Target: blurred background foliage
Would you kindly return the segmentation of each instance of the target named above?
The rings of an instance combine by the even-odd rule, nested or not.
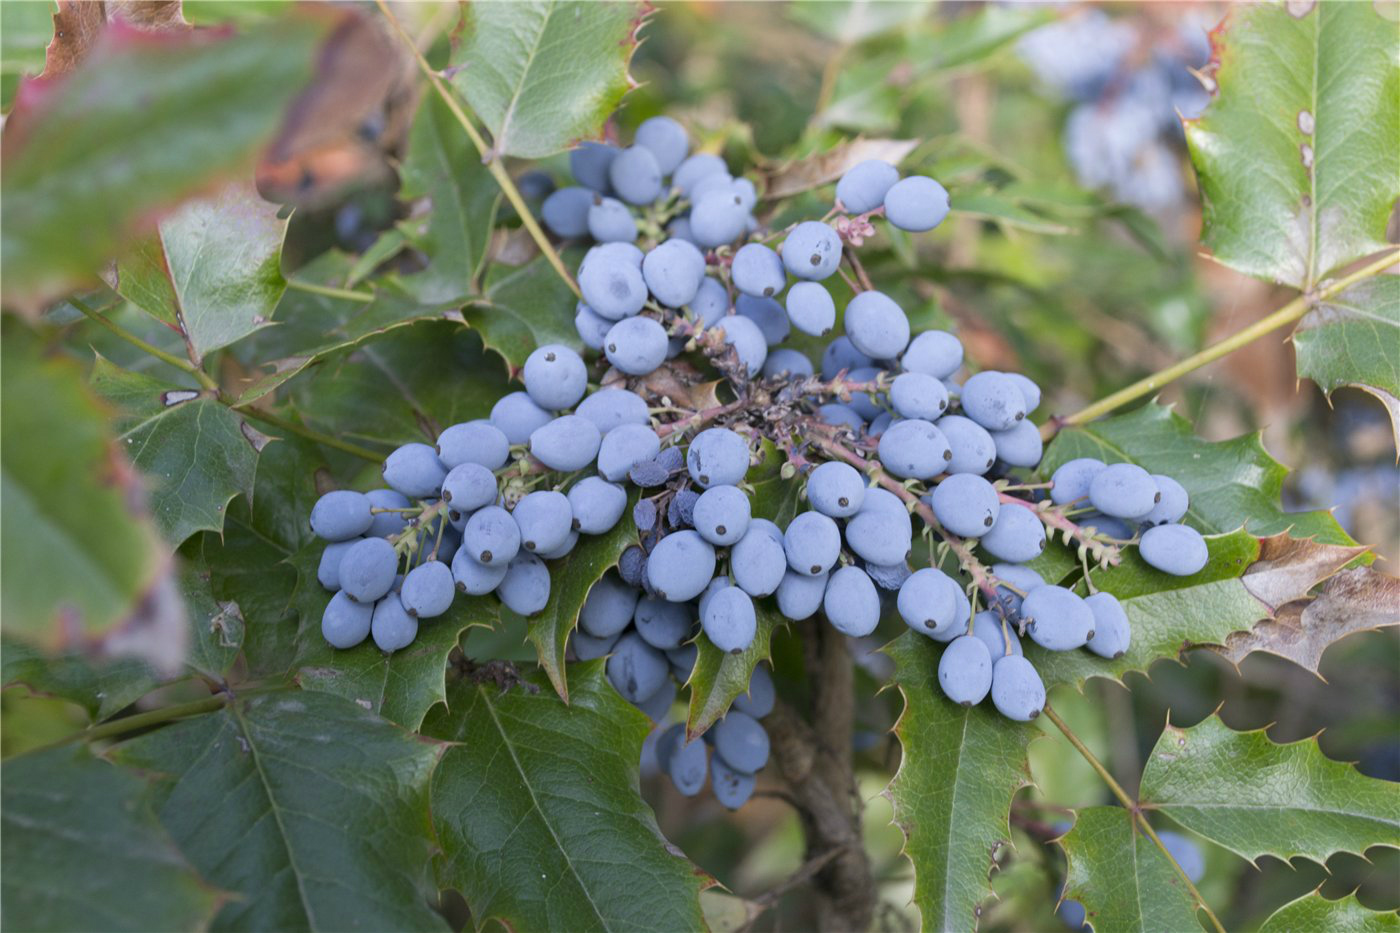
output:
[[[982,366],[1025,371],[1046,389],[1046,411],[1069,412],[1271,312],[1292,294],[1230,271],[1199,255],[1200,204],[1175,115],[1201,105],[1191,68],[1205,64],[1208,31],[1227,10],[1219,3],[1034,4],[1030,3],[659,2],[631,69],[639,82],[608,131],[625,140],[643,119],[662,112],[675,116],[735,165],[755,164],[770,176],[853,135],[918,141],[903,168],[932,174],[954,188],[963,213],[927,237],[891,239],[868,270],[931,325],[955,325]],[[1196,652],[1129,677],[1130,690],[1101,681],[1051,697],[1053,704],[1131,792],[1164,721],[1190,726],[1217,710],[1233,729],[1267,728],[1276,742],[1322,734],[1323,751],[1376,777],[1400,781],[1400,637],[1394,628],[1352,635],[1326,652],[1319,677],[1286,661],[1255,653],[1237,669],[1214,653]],[[1298,510],[1333,507],[1347,532],[1376,549],[1389,573],[1400,554],[1400,482],[1385,414],[1372,398],[1344,389],[1329,399],[1296,377],[1292,345],[1273,335],[1162,391],[1208,440],[1259,430],[1269,450],[1292,469],[1285,504]],[[983,907],[985,930],[1063,929],[1054,911],[1065,859],[1050,840],[1064,829],[1054,808],[1110,802],[1106,791],[1057,731],[1032,744],[1034,787],[1021,792],[1013,808],[1014,850],[997,853],[996,900]],[[802,833],[771,776],[738,818],[710,798],[683,799],[653,769],[643,787],[667,836],[735,893],[752,896],[780,882],[803,862]],[[1208,861],[1202,892],[1229,929],[1253,929],[1276,907],[1319,886],[1332,899],[1352,891],[1374,910],[1400,907],[1400,852],[1337,855],[1325,866],[1263,858],[1256,867],[1199,839]],[[857,714],[868,842],[881,886],[880,929],[913,930],[912,873],[882,792],[900,756],[890,729],[902,705],[896,691],[876,692],[890,665],[871,645],[858,661],[866,699]],[[394,179],[293,216],[283,257],[287,275],[329,251],[361,254],[406,215]],[[49,2],[0,2],[0,105],[10,108],[20,73],[40,71],[51,28]],[[18,686],[2,694],[4,755],[40,744],[81,724],[69,703],[32,697]],[[186,18],[203,25],[275,16],[281,1],[185,0]],[[94,348],[120,366],[147,368],[153,361],[87,322],[69,334],[75,354]],[[804,914],[799,890],[757,920],[757,929],[791,929]],[[178,341],[168,329],[129,309],[113,311],[118,321],[161,347]],[[705,895],[715,928],[743,923],[741,904],[717,889]],[[777,675],[802,670],[800,642],[781,632],[773,644]],[[445,64],[451,32],[443,29],[428,58]],[[422,22],[437,14],[431,6],[404,12]],[[79,319],[61,308],[49,313],[52,324]],[[565,159],[542,164],[562,179]],[[412,269],[412,252],[394,260]]]

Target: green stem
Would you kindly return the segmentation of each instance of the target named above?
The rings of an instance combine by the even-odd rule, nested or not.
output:
[[[78,742],[92,742],[176,720],[214,711],[221,708],[232,699],[227,693],[221,693],[202,699],[188,702],[116,719],[76,732],[47,745],[34,749],[30,753],[50,750]]]
[[[492,175],[515,210],[529,234],[555,271],[577,297],[581,297],[580,289],[531,212],[500,159],[491,149],[457,101],[455,96],[428,62],[384,0],[376,0],[376,4],[414,56],[420,69],[470,138]]]
[[[372,462],[382,462],[383,455],[367,448],[318,432],[297,423],[283,419],[266,411],[251,405],[234,406],[235,411],[273,426],[278,429],[294,434],[323,445],[334,448]]]
[[[197,380],[201,386],[207,390],[218,393],[218,383],[201,369],[190,362],[160,349],[142,339],[93,309],[76,297],[68,297],[68,302],[87,317],[107,329],[115,335],[152,356],[188,374]]]
[[[1374,276],[1396,263],[1400,253],[1389,251],[1381,258],[1329,284],[1314,294],[1301,294],[1268,316],[1200,352],[1112,394],[1065,418],[1053,420],[1042,426],[1042,435],[1049,439],[1063,426],[1082,424],[1093,420],[1159,389],[1167,384],[1240,348],[1269,333],[1298,320],[1319,303],[1335,295],[1361,280]]]
[[[1194,884],[1166,847],[1146,818],[1137,802],[1128,794],[1091,751],[1047,702],[1043,710],[1047,717],[1060,731],[1106,784],[1125,809],[1131,813],[1143,831],[1159,848],[1176,871],[1201,910],[1205,911],[1217,933],[1225,933],[1223,926]]]
[[[376,296],[373,292],[345,289],[322,285],[295,279],[287,279],[286,284],[289,288],[312,294],[358,302],[369,302],[374,300]]]

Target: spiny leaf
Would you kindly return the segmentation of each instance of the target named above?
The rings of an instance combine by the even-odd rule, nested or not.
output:
[[[1291,603],[1285,606],[1270,620],[1262,621],[1250,630],[1232,634],[1218,651],[1238,666],[1249,653],[1260,651],[1283,657],[1317,674],[1323,654],[1330,645],[1353,633],[1400,624],[1400,580],[1362,567],[1342,571],[1329,579],[1316,599]]]
[[[1335,852],[1360,853],[1372,845],[1400,846],[1400,794],[1393,783],[1361,775],[1353,766],[1325,758],[1314,737],[1283,745],[1273,743],[1263,730],[1242,733],[1231,730],[1215,715],[1187,729],[1167,725],[1145,767],[1141,787],[1142,804],[1160,810],[1185,827],[1252,861],[1265,854],[1287,860],[1300,855],[1323,863]]]
[[[234,601],[218,601],[210,590],[210,573],[203,560],[187,560],[182,562],[178,577],[178,585],[188,613],[191,630],[191,647],[187,663],[190,668],[216,682],[221,681],[233,664],[242,647],[245,631],[245,623],[240,606]]]
[[[1396,443],[1400,448],[1400,357],[1393,351],[1400,339],[1400,275],[1381,275],[1360,282],[1316,307],[1303,318],[1292,338],[1296,348],[1298,375],[1314,380],[1329,395],[1338,387],[1349,386],[1368,392],[1382,402],[1389,414]]]
[[[642,5],[630,2],[566,2],[562,0],[520,0],[511,3],[474,5],[468,8],[470,36],[453,57],[453,83],[491,132],[494,155],[536,158],[562,151],[581,139],[595,137],[632,83],[628,69],[644,14]]]
[[[115,289],[139,307],[182,333],[196,363],[210,352],[235,342],[267,324],[287,287],[280,269],[281,250],[288,220],[279,217],[279,206],[261,199],[248,183],[235,183],[209,198],[189,202],[161,221],[156,234],[117,266]]]
[[[905,851],[915,870],[914,899],[925,929],[958,930],[975,928],[979,905],[991,891],[988,875],[997,852],[1011,841],[1009,818],[1011,800],[1017,790],[1030,783],[1027,746],[1037,732],[1033,725],[1008,721],[987,704],[967,708],[947,700],[938,686],[937,667],[942,648],[929,639],[907,631],[883,650],[896,662],[894,681],[904,698],[904,710],[894,728],[903,749],[899,769],[885,793],[894,806],[894,821],[905,834]]]
[[[1200,929],[1193,898],[1167,856],[1148,836],[1141,832],[1129,810],[1104,805],[1080,810],[1072,829],[1060,840],[1066,854],[1067,868],[1064,897],[1079,901],[1085,908],[1087,922],[1097,931],[1160,931],[1164,933],[1183,933]]]
[[[452,742],[432,781],[432,814],[441,849],[438,882],[463,893],[478,927],[493,921],[514,930],[690,930],[704,928],[698,896],[711,880],[665,840],[638,788],[640,746],[650,727],[646,717],[626,703],[606,681],[601,660],[570,666],[567,705],[558,698],[540,674],[503,692],[492,682],[457,681],[449,692],[448,710],[435,710],[425,725],[425,733]]]
[[[486,346],[500,354],[514,372],[522,368],[529,353],[542,344],[555,343],[576,347],[579,338],[573,322],[576,308],[574,295],[541,256],[517,269],[494,265],[483,298],[468,305],[462,311],[468,323],[480,333]]]
[[[1308,290],[1335,269],[1386,246],[1385,225],[1400,191],[1400,173],[1376,169],[1400,161],[1400,32],[1377,4],[1313,2],[1235,6],[1222,34],[1217,34],[1212,66],[1214,98],[1201,118],[1186,122],[1187,139],[1200,181],[1203,204],[1203,242],[1220,262],[1251,275]]]
[[[615,527],[602,535],[581,537],[573,550],[563,558],[549,562],[551,585],[549,600],[541,612],[529,619],[528,638],[534,644],[540,663],[557,693],[566,703],[570,702],[569,685],[565,672],[565,651],[570,634],[576,626],[580,611],[592,587],[608,569],[616,565],[623,551],[637,541],[637,530],[632,518],[632,507],[638,499],[635,493],[630,496],[623,516]]]
[[[131,773],[96,758],[82,745],[26,755],[6,761],[2,770],[3,802],[0,819],[3,823],[0,891],[4,891],[0,922],[9,930],[130,930],[203,929],[225,897],[200,880],[160,826],[145,803],[146,785]]]
[[[105,410],[85,388],[79,368],[61,357],[50,356],[35,335],[13,317],[3,323],[3,386],[0,390],[0,480],[3,484],[3,536],[11,545],[3,549],[3,614],[6,634],[53,650],[77,636],[99,638],[123,626],[141,626],[160,608],[153,594],[170,586],[168,561],[144,507],[141,488],[125,454],[109,435]]]
[[[1120,598],[1132,628],[1131,647],[1123,656],[1109,661],[1087,652],[1049,652],[1026,640],[1025,651],[1048,686],[1059,683],[1081,684],[1090,677],[1120,678],[1128,671],[1146,671],[1156,660],[1176,657],[1192,646],[1225,644],[1233,633],[1249,631],[1259,621],[1271,618],[1280,607],[1305,596],[1315,585],[1355,558],[1362,550],[1293,539],[1284,534],[1260,540],[1243,531],[1207,538],[1210,555],[1206,568],[1192,577],[1173,577],[1149,567],[1131,549],[1117,568],[1092,573],[1095,586]]]
[[[259,454],[269,440],[223,403],[205,394],[167,383],[147,375],[125,370],[98,356],[91,374],[92,388],[119,408],[115,423],[121,442],[147,480],[154,516],[165,538],[176,546],[200,530],[221,531],[228,502],[239,493],[251,496]]]
[[[378,278],[370,301],[288,289],[275,311],[274,327],[262,329],[230,349],[247,368],[270,370],[249,382],[238,400],[240,405],[260,399],[319,362],[396,329],[424,320],[462,320],[454,303],[425,303],[409,291],[403,280],[391,275]],[[296,280],[336,288],[345,288],[354,266],[350,257],[331,250],[298,271]]]
[[[5,687],[22,685],[34,694],[66,699],[84,708],[93,721],[106,719],[153,689],[161,680],[147,664],[136,658],[121,658],[104,661],[88,657],[83,651],[49,655],[30,644],[7,635],[0,639],[0,663],[4,663],[0,682]]]
[[[217,928],[344,930],[356,928],[446,930],[444,920],[424,902],[421,885],[429,854],[427,793],[430,776],[443,748],[405,732],[345,699],[315,692],[293,691],[242,698],[217,712],[169,726],[119,745],[112,754],[117,760],[154,774],[157,814],[182,851],[209,881],[240,896],[226,904],[214,922]]]
[[[481,158],[439,95],[424,94],[410,132],[407,157],[401,168],[403,183],[402,198],[411,199],[426,198],[431,207],[424,232],[415,238],[415,246],[428,258],[428,268],[404,280],[405,288],[427,303],[463,300],[475,290],[476,277],[484,260],[500,194]]]
[[[1061,463],[1080,457],[1095,457],[1108,462],[1133,462],[1152,472],[1170,475],[1188,490],[1191,505],[1185,521],[1203,532],[1229,532],[1246,525],[1255,534],[1272,534],[1289,529],[1298,537],[1316,536],[1319,541],[1338,544],[1353,543],[1328,512],[1286,513],[1280,507],[1280,493],[1287,470],[1266,452],[1258,435],[1246,435],[1224,442],[1210,442],[1196,436],[1189,422],[1166,407],[1153,402],[1119,416],[1061,430],[1046,451],[1038,472],[1048,478]]]
[[[1328,900],[1315,891],[1282,906],[1272,914],[1259,929],[1259,933],[1294,933],[1311,930],[1345,931],[1349,933],[1392,933],[1400,929],[1400,916],[1394,911],[1374,911],[1362,905],[1353,893],[1337,900]]]
[[[1200,179],[1204,213],[1203,241],[1219,261],[1240,272],[1307,290],[1336,268],[1386,246],[1386,220],[1400,191],[1400,174],[1375,168],[1396,163],[1400,126],[1400,35],[1375,3],[1314,3],[1258,4],[1233,8],[1224,32],[1215,39],[1214,98],[1203,115],[1186,123],[1186,138]]]
[[[29,82],[5,129],[0,184],[6,211],[3,239],[3,299],[6,304],[36,311],[45,299],[94,276],[101,263],[119,251],[129,236],[156,220],[160,212],[218,179],[238,174],[275,130],[286,105],[310,77],[314,51],[339,17],[316,14],[288,17],[232,35],[220,32],[146,35],[130,31],[107,30],[81,65],[61,79]]]

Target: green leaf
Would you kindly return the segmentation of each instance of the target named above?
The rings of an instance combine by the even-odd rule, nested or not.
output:
[[[478,334],[456,322],[422,322],[413,327],[396,330],[324,360],[315,371],[291,386],[291,396],[307,423],[325,433],[353,441],[394,446],[409,441],[433,441],[440,431],[453,424],[488,415],[493,403],[509,390],[500,363],[486,355]]]
[[[756,600],[757,628],[755,638],[748,648],[738,654],[722,652],[706,638],[696,639],[697,653],[696,661],[687,684],[690,694],[686,723],[688,735],[693,737],[701,734],[726,713],[735,698],[747,693],[754,668],[762,661],[770,657],[772,633],[777,626],[786,623],[771,599]],[[750,470],[746,479],[755,489],[750,499],[755,517],[767,518],[783,529],[801,509],[800,495],[803,486],[799,479],[785,480],[781,478],[779,458],[775,450],[766,445],[764,462]]]
[[[463,320],[454,303],[424,303],[396,276],[377,278],[373,299],[367,302],[289,288],[277,308],[273,327],[264,328],[232,349],[249,368],[271,367],[269,371],[251,382],[238,397],[239,405],[263,398],[295,376],[330,357],[399,328],[424,320]],[[297,272],[295,280],[333,287],[344,287],[353,270],[350,257],[332,250]]]
[[[1364,776],[1352,766],[1324,757],[1314,737],[1283,745],[1272,743],[1264,730],[1242,733],[1231,730],[1215,715],[1187,729],[1167,725],[1145,766],[1140,794],[1144,805],[1160,810],[1185,827],[1252,861],[1265,854],[1287,860],[1300,855],[1321,863],[1336,852],[1360,853],[1372,845],[1400,846],[1400,795],[1394,783]]]
[[[1109,661],[1087,652],[1050,652],[1027,640],[1022,645],[1048,687],[1060,683],[1081,684],[1091,676],[1120,680],[1127,671],[1146,671],[1157,659],[1176,658],[1193,646],[1226,644],[1231,634],[1248,630],[1290,602],[1305,597],[1315,585],[1355,558],[1360,549],[1318,544],[1281,535],[1261,541],[1242,531],[1206,538],[1210,554],[1206,567],[1191,577],[1174,577],[1147,566],[1131,548],[1117,567],[1092,573],[1095,586],[1120,598],[1133,632],[1129,649],[1123,656]]]
[[[303,687],[341,696],[411,730],[417,730],[431,706],[446,700],[446,671],[449,652],[457,646],[462,632],[473,626],[492,627],[498,620],[500,605],[494,596],[470,598],[458,595],[449,611],[440,617],[420,622],[417,636],[408,647],[387,655],[370,640],[348,650],[333,649],[321,635],[321,616],[332,595],[319,586],[315,573],[325,544],[317,542],[301,549],[289,560],[298,572],[298,586],[293,605],[298,612],[296,679]]]
[[[188,202],[159,223],[157,234],[117,267],[115,289],[139,307],[183,334],[196,364],[211,351],[233,343],[267,324],[287,287],[279,266],[287,220],[279,217],[279,206],[261,199],[249,183],[229,185],[215,197]]]
[[[426,905],[423,885],[429,858],[427,795],[429,778],[443,748],[412,736],[349,701],[316,692],[295,691],[244,697],[215,713],[172,725],[119,745],[113,754],[119,761],[154,773],[157,814],[184,854],[209,881],[238,895],[215,917],[215,929],[373,929],[444,930],[444,920]]]
[[[472,5],[468,9],[470,36],[453,57],[453,84],[492,133],[493,154],[537,159],[569,148],[582,138],[595,138],[632,84],[628,69],[644,14],[641,4],[608,0],[597,2],[565,2],[561,0],[522,0],[513,3]]]
[[[39,752],[7,760],[0,770],[2,835],[0,924],[12,930],[141,930],[204,929],[222,898],[198,878],[145,805],[146,785],[131,773],[93,757],[84,746]]]
[[[1389,414],[1396,443],[1400,448],[1400,357],[1393,351],[1400,339],[1400,275],[1381,275],[1360,282],[1311,310],[1300,323],[1292,338],[1296,348],[1298,375],[1314,380],[1328,396],[1338,387],[1349,386],[1368,392],[1382,402]]]
[[[403,187],[400,195],[407,199],[427,198],[431,206],[424,233],[415,239],[415,246],[428,257],[428,269],[407,278],[403,284],[426,303],[460,300],[476,291],[476,278],[484,261],[500,193],[474,147],[439,95],[424,93],[409,135],[407,156],[401,168]]]
[[[1167,407],[1150,402],[1128,413],[1061,430],[1046,450],[1039,472],[1048,478],[1061,463],[1080,457],[1095,457],[1108,462],[1133,462],[1153,472],[1170,475],[1185,487],[1191,498],[1186,521],[1204,533],[1229,532],[1246,525],[1255,534],[1272,534],[1291,529],[1294,536],[1314,536],[1320,541],[1338,544],[1353,543],[1328,512],[1285,513],[1279,505],[1286,468],[1267,453],[1257,433],[1226,441],[1210,442],[1195,435],[1189,422]]]
[[[191,646],[187,663],[190,668],[216,682],[222,682],[241,650],[245,632],[245,623],[240,606],[235,601],[219,601],[212,595],[210,572],[202,561],[185,561],[180,568],[178,583],[187,611],[192,632]]]
[[[1034,726],[1005,719],[987,704],[967,708],[949,701],[938,687],[937,668],[942,646],[908,631],[883,649],[896,663],[894,681],[904,699],[904,709],[894,728],[903,749],[899,769],[885,793],[894,807],[894,821],[906,835],[904,851],[915,868],[914,899],[925,929],[960,930],[976,927],[979,905],[991,891],[988,875],[999,849],[1011,844],[1009,821],[1011,798],[1030,781],[1026,746],[1038,733]]]
[[[501,267],[502,273],[489,279],[484,299],[469,304],[463,312],[468,323],[480,333],[487,348],[499,353],[514,372],[523,367],[526,357],[538,346],[550,343],[578,346],[579,338],[574,323],[576,300],[569,288],[554,272],[542,255],[515,270]]]
[[[952,199],[950,210],[973,218],[990,222],[1002,228],[1013,228],[1046,235],[1060,235],[1070,233],[1071,228],[1043,216],[1027,208],[1013,198],[998,192],[989,190],[957,192]]]
[[[153,514],[165,538],[176,546],[200,530],[221,531],[229,501],[240,493],[251,496],[260,451],[269,440],[228,407],[206,394],[179,387],[144,374],[124,370],[98,356],[91,374],[91,384],[97,393],[120,408],[114,423],[121,443],[148,481]]]
[[[1391,933],[1400,929],[1400,916],[1394,911],[1377,912],[1365,907],[1352,894],[1337,900],[1328,900],[1315,891],[1282,906],[1272,914],[1259,929],[1259,933],[1294,933],[1306,930],[1325,930],[1349,933]]]
[[[55,648],[74,631],[92,636],[141,620],[148,596],[168,582],[167,558],[141,503],[140,489],[124,453],[107,433],[106,412],[84,387],[82,370],[62,357],[49,355],[36,336],[12,316],[5,318],[0,343],[0,485],[4,506],[0,519],[0,536],[10,544],[0,552],[0,572],[6,581],[1,598],[6,635]]]
[[[493,683],[455,682],[449,693],[449,709],[433,711],[424,732],[451,742],[431,785],[433,822],[442,848],[438,875],[440,883],[463,893],[478,929],[493,920],[512,930],[694,930],[704,928],[698,895],[711,881],[666,841],[638,787],[641,743],[651,727],[645,716],[625,702],[606,681],[601,660],[572,665],[568,673],[570,702],[561,702],[540,674],[503,692]]]
[[[116,658],[105,662],[78,651],[51,656],[20,640],[6,636],[0,639],[0,664],[4,664],[0,681],[6,687],[22,685],[35,694],[62,698],[81,706],[93,721],[106,719],[152,690],[161,680],[146,663],[136,658]]]
[[[1386,246],[1385,225],[1400,191],[1400,173],[1377,169],[1400,162],[1400,32],[1377,4],[1312,2],[1289,4],[1251,4],[1232,9],[1225,31],[1215,42],[1214,99],[1200,119],[1186,122],[1187,139],[1200,180],[1204,217],[1203,242],[1220,262],[1247,274],[1309,290],[1336,268]]]
[[[200,190],[212,180],[246,170],[278,125],[286,106],[311,77],[315,49],[337,17],[290,16],[234,34],[193,32],[150,39],[108,29],[74,73],[34,94],[34,104],[12,113],[4,138],[4,168],[0,186],[7,216],[2,240],[4,302],[31,308],[70,286],[92,278],[102,262],[118,252],[129,235],[155,218],[157,212]]]
[[[565,652],[569,636],[576,626],[580,611],[591,588],[617,561],[628,546],[637,543],[637,530],[632,519],[632,508],[638,499],[635,491],[629,498],[623,517],[616,526],[604,534],[595,536],[581,536],[573,551],[561,559],[550,562],[551,589],[548,602],[540,613],[529,618],[528,637],[534,645],[541,665],[554,688],[565,703],[570,702],[569,683],[565,673]]]
[[[788,8],[791,18],[834,42],[853,45],[879,34],[910,24],[927,16],[930,8],[928,0],[897,3],[873,3],[868,0],[835,0],[831,2],[816,2],[812,0],[797,0]]]
[[[1193,898],[1165,853],[1138,828],[1131,813],[1119,807],[1103,806],[1080,810],[1072,829],[1060,841],[1068,860],[1064,896],[1084,904],[1088,923],[1097,931],[1160,931],[1166,933],[1200,930]]]

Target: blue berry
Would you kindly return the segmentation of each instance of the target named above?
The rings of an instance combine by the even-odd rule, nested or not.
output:
[[[522,551],[510,560],[506,573],[496,590],[503,604],[512,611],[524,616],[529,616],[539,612],[547,605],[551,587],[551,580],[548,568],[540,557]]]
[[[665,361],[668,348],[668,339],[664,327],[653,318],[637,316],[618,321],[609,331],[605,340],[604,351],[609,362],[620,371],[632,375],[646,375],[653,371]]]
[[[534,431],[529,438],[530,453],[550,469],[562,472],[572,472],[583,468],[591,463],[597,455],[601,442],[601,434],[594,422],[580,415],[564,415],[551,421]]]
[[[694,245],[683,240],[671,239],[660,244],[647,253],[642,263],[643,278],[652,295],[663,305],[677,308],[693,303],[705,277],[706,266],[704,256]]]
[[[650,416],[646,402],[637,394],[626,389],[606,388],[588,395],[577,407],[574,414],[593,422],[601,434],[605,435],[622,424],[649,425]]]
[[[749,446],[743,436],[727,428],[709,428],[697,435],[691,441],[687,449],[686,464],[691,477],[703,489],[713,485],[737,485],[744,478],[749,466]]]
[[[647,205],[656,200],[662,192],[662,173],[656,157],[648,148],[634,145],[619,152],[609,165],[609,179],[612,189],[622,200],[634,205]]]
[[[371,512],[372,502],[364,493],[346,490],[337,490],[321,496],[314,505],[310,517],[310,528],[316,535],[326,541],[335,542],[344,541],[361,536],[369,530],[375,517]]]
[[[694,531],[684,530],[665,535],[653,550],[646,561],[646,577],[651,589],[663,598],[673,602],[683,602],[698,597],[713,578],[716,560],[714,548]]]
[[[353,602],[346,593],[340,592],[332,597],[323,613],[321,629],[324,639],[334,647],[340,649],[348,649],[361,643],[370,633],[373,611],[373,606]]]
[[[897,182],[888,189],[884,199],[885,215],[893,226],[909,232],[924,232],[935,228],[945,219],[949,211],[949,200],[947,191],[938,182],[924,176],[911,176]]]
[[[563,238],[572,238],[581,237],[588,233],[588,214],[595,196],[594,191],[581,187],[564,187],[546,197],[541,207],[541,216],[545,224],[553,233]]]
[[[938,666],[938,679],[943,692],[953,701],[965,706],[977,705],[986,697],[992,686],[992,665],[990,655],[985,644],[974,636],[964,634],[952,640],[944,651]]]
[[[426,498],[436,496],[447,473],[447,469],[438,458],[433,447],[420,443],[410,443],[402,446],[388,455],[383,467],[383,475],[386,485],[410,498]]]
[[[450,608],[455,592],[453,575],[448,565],[432,559],[412,569],[404,578],[400,596],[404,608],[410,615],[420,619],[438,617]]]
[[[1156,482],[1148,472],[1135,464],[1115,463],[1098,472],[1089,485],[1089,498],[1094,507],[1106,515],[1121,519],[1134,520],[1143,518],[1149,514],[1162,498]]]
[[[842,256],[842,246],[840,238],[834,229],[827,224],[815,221],[806,221],[796,225],[782,244],[781,255],[788,272],[798,279],[814,281],[824,280],[834,274]]]
[[[825,336],[835,325],[835,304],[828,290],[819,282],[803,281],[794,284],[789,290],[785,300],[785,310],[792,325],[804,333],[815,336]]]
[[[550,422],[553,416],[547,411],[536,405],[526,392],[520,391],[507,394],[497,401],[491,410],[490,423],[504,434],[510,445],[518,445],[526,443],[534,431]]]
[[[397,593],[389,593],[375,604],[371,622],[371,634],[377,646],[386,653],[391,653],[408,646],[416,637],[418,629],[418,621],[405,610]]]
[[[931,508],[941,524],[949,531],[962,537],[980,538],[993,528],[1000,510],[999,494],[992,484],[978,475],[965,473],[949,476],[936,486],[930,497]]]
[[[751,597],[739,587],[724,585],[716,590],[705,603],[701,611],[701,624],[706,637],[722,652],[738,654],[750,647],[756,633],[756,614]]]
[[[686,157],[690,144],[688,136],[684,128],[674,119],[663,115],[649,118],[638,126],[635,136],[635,143],[651,152],[662,175],[669,175],[674,172]]]
[[[588,232],[592,238],[600,243],[611,243],[615,242],[632,243],[637,239],[638,233],[637,225],[628,207],[619,200],[608,197],[597,196],[589,209],[587,217]]]
[[[849,464],[833,461],[818,465],[808,477],[806,490],[808,498],[814,508],[823,514],[835,518],[846,518],[855,515],[864,500],[866,489],[866,482],[860,473]]]
[[[848,565],[830,573],[823,601],[823,609],[828,619],[837,630],[850,637],[862,637],[873,632],[879,622],[880,608],[879,596],[874,584],[864,570]]]
[[[904,312],[889,296],[877,291],[865,291],[856,295],[845,308],[844,327],[854,346],[862,353],[874,359],[893,359],[904,351],[910,340],[910,324]]]
[[[1149,528],[1144,532],[1139,545],[1139,554],[1146,563],[1157,569],[1175,576],[1189,576],[1200,572],[1207,564],[1209,557],[1208,546],[1199,532],[1189,526],[1178,524],[1165,524]]]
[[[398,554],[389,542],[381,538],[368,538],[355,542],[342,556],[338,571],[340,587],[355,602],[367,604],[375,602],[389,592],[394,583],[398,564]]]
[[[980,540],[981,546],[996,558],[1010,563],[1022,563],[1032,560],[1043,551],[1046,541],[1044,526],[1031,508],[1014,503],[1002,503],[993,526]]]
[[[899,172],[894,166],[884,160],[870,159],[857,164],[845,172],[836,185],[836,197],[838,202],[848,213],[862,214],[873,210],[883,205],[887,191],[899,180]]]
[[[782,260],[776,252],[767,246],[759,243],[748,243],[740,248],[733,257],[731,269],[731,278],[736,288],[748,296],[769,297],[781,292],[786,282],[786,274]]]

